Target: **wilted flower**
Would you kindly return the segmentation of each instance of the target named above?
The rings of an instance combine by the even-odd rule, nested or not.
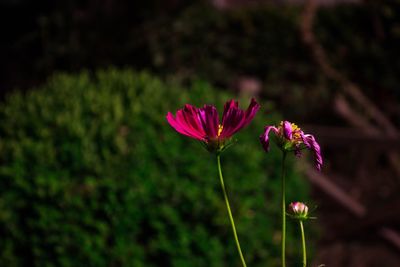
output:
[[[305,220],[309,218],[308,213],[308,208],[304,203],[300,202],[294,202],[290,204],[289,203],[289,207],[288,211],[290,216],[296,219],[303,220]]]
[[[265,150],[265,151],[269,152],[269,134],[271,131],[276,135],[274,139],[279,147],[285,152],[289,152],[293,151],[297,156],[301,156],[301,150],[306,148],[313,151],[315,159],[315,164],[317,169],[320,170],[323,163],[323,161],[319,144],[316,141],[313,135],[309,134],[305,134],[296,124],[286,121],[282,121],[278,127],[272,126],[266,126],[264,132],[260,137],[260,140]]]
[[[176,112],[176,117],[170,111],[166,117],[169,124],[178,132],[182,134],[199,140],[205,143],[210,151],[220,151],[224,149],[231,138],[234,134],[244,127],[247,126],[254,117],[260,106],[253,98],[250,104],[246,111],[242,110],[238,107],[238,102],[233,100],[226,102],[222,117],[222,122],[220,122],[217,110],[213,105],[206,105],[202,108],[198,108],[194,106],[187,104],[181,109]]]

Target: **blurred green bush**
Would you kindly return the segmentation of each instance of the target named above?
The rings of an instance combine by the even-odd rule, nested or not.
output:
[[[173,79],[164,82],[146,73],[110,69],[93,73],[84,72],[77,75],[57,74],[44,85],[28,92],[10,94],[0,108],[0,266],[136,266],[177,266],[239,266],[240,262],[235,247],[217,176],[215,159],[195,141],[179,135],[165,122],[166,111],[174,111],[186,103],[216,103],[220,107],[232,96],[201,81],[194,81],[184,85]],[[252,266],[279,266],[279,187],[279,167],[280,157],[276,148],[266,156],[258,142],[258,136],[267,122],[276,122],[280,117],[276,114],[264,114],[265,105],[252,124],[237,135],[239,142],[223,155],[222,162],[239,234],[248,263]],[[289,200],[302,199],[307,201],[307,184],[290,166],[288,182]],[[288,228],[290,262],[299,259],[294,239],[298,229],[293,226]],[[249,103],[247,99],[242,101],[243,107]]]

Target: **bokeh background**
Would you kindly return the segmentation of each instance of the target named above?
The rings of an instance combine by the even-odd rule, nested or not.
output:
[[[400,144],[399,140],[400,114],[400,1],[338,0],[185,0],[143,1],[114,0],[58,1],[0,0],[0,92],[0,266],[240,266],[218,182],[215,161],[197,142],[179,135],[166,124],[165,115],[187,104],[213,103],[221,109],[226,100],[237,97],[244,109],[253,95],[263,105],[254,122],[237,136],[239,142],[223,155],[223,167],[243,249],[250,266],[279,266],[280,227],[279,222],[279,153],[274,146],[267,156],[257,141],[264,125],[278,122],[283,118],[296,122],[307,132],[314,134],[322,147],[325,163],[321,174],[315,171],[308,153],[300,161],[292,158],[288,166],[288,201],[303,200],[316,209],[317,220],[306,223],[312,267],[321,264],[334,267],[400,266]],[[295,222],[288,224],[288,264],[300,267],[299,233]]]

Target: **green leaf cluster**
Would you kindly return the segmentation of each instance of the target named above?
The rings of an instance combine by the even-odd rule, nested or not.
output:
[[[214,88],[202,81],[193,81],[183,84],[175,79],[161,80],[147,73],[128,70],[107,69],[95,73],[83,72],[75,75],[57,74],[45,84],[24,94],[16,92],[8,96],[0,107],[0,266],[74,267],[79,266],[172,266],[176,267],[205,266],[240,266],[217,176],[216,159],[197,142],[175,132],[167,123],[165,117],[167,111],[175,111],[186,103],[200,105],[204,103],[216,103],[219,108],[233,96],[228,92]],[[222,155],[222,164],[240,240],[248,263],[252,266],[279,266],[279,229],[280,151],[273,148],[267,156],[257,140],[265,124],[278,121],[279,117],[276,113],[265,113],[264,107],[249,127],[237,135],[238,142]],[[307,200],[307,183],[289,164],[287,184],[289,200]],[[288,248],[289,257],[298,259],[298,252],[295,246]],[[293,241],[298,228],[292,227],[287,235]],[[247,105],[249,99],[243,99],[240,104]]]

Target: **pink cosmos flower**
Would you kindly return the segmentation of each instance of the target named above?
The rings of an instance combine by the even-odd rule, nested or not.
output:
[[[260,137],[260,140],[266,152],[270,151],[269,150],[269,133],[272,131],[275,135],[275,139],[277,144],[283,151],[288,152],[293,151],[297,156],[301,156],[301,150],[306,148],[310,150],[314,153],[316,169],[320,170],[323,163],[320,146],[316,141],[313,135],[309,134],[305,134],[296,124],[286,121],[282,121],[278,127],[272,126],[266,126],[264,132]]]
[[[207,147],[211,150],[221,150],[224,146],[226,141],[230,139],[235,133],[249,124],[254,117],[260,106],[253,97],[246,111],[240,109],[237,101],[231,100],[224,105],[224,109],[222,117],[222,122],[220,122],[217,110],[213,105],[205,105],[201,108],[186,104],[183,109],[178,110],[175,117],[170,111],[166,116],[168,123],[178,132],[182,134],[201,141],[207,144]]]

